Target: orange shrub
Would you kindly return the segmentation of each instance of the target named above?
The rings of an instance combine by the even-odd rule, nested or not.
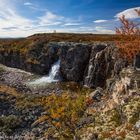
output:
[[[115,41],[120,51],[120,55],[126,59],[130,62],[132,62],[135,56],[140,53],[140,31],[139,24],[134,22],[135,21],[130,21],[127,19],[126,19],[124,15],[121,18],[120,16],[120,21],[122,25],[120,28],[116,28],[116,34],[118,35],[119,39],[120,40]],[[136,9],[138,10],[135,10],[140,17],[140,10]]]
[[[63,93],[62,95],[58,95],[52,94],[46,97],[42,98],[42,102],[41,100],[42,105],[46,111],[47,113],[44,115],[38,118],[33,124],[34,125],[36,125],[43,122],[46,122],[51,126],[49,130],[46,134],[48,136],[56,133],[60,136],[57,137],[68,139],[69,138],[73,139],[73,137],[77,137],[77,136],[76,132],[79,127],[79,123],[84,114],[85,111],[87,107],[85,102],[86,98],[85,95],[79,94],[81,95],[72,95],[68,93]]]

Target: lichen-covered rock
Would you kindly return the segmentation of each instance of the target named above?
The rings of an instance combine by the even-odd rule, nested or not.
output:
[[[140,126],[139,122],[140,118],[139,119],[140,113],[140,87],[139,89],[140,83],[139,85],[140,77],[140,71],[135,69],[131,67],[128,67],[123,69],[117,77],[111,78],[109,83],[107,80],[107,90],[105,90],[102,98],[99,103],[93,102],[93,103],[87,111],[87,115],[93,116],[94,120],[94,121],[81,130],[81,136],[84,140],[85,135],[85,133],[87,137],[89,133],[90,137],[91,136],[95,134],[97,135],[98,139],[105,140],[103,139],[127,140],[131,139],[138,140],[140,139]],[[93,139],[88,137],[88,139],[92,140]],[[90,108],[90,112],[89,114],[89,110]],[[91,131],[88,130],[93,130]]]
[[[134,124],[139,120],[140,112],[140,98],[136,98],[138,99],[133,99],[128,103],[130,104],[125,105],[123,108],[123,112],[124,112],[128,122]]]
[[[126,103],[127,103],[131,96],[132,97],[136,95],[140,95],[140,71],[138,70],[133,69],[135,68],[129,67],[128,68],[124,68],[120,73],[119,77],[115,77],[107,80],[107,93],[108,91],[111,95],[111,96],[110,100],[107,101],[108,107],[107,105],[106,110],[111,109],[120,104],[122,105]]]

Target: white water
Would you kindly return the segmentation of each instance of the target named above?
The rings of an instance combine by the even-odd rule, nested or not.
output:
[[[49,76],[44,76],[38,79],[37,79],[34,81],[29,82],[30,85],[42,85],[48,83],[56,82],[60,80],[56,78],[57,73],[58,74],[60,67],[60,60],[59,60],[55,63],[54,63],[48,75]]]

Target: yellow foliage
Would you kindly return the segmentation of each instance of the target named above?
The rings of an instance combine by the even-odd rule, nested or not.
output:
[[[39,60],[38,62],[37,60],[32,58],[29,58],[25,61],[28,63],[35,64],[39,64]]]
[[[44,115],[42,116],[31,125],[37,125],[35,124],[41,123],[47,120],[48,118],[48,116]]]
[[[83,116],[87,106],[86,105],[86,95],[78,94],[72,94],[64,93],[61,95],[57,95],[53,94],[48,96],[49,97],[43,97],[43,98],[41,103],[47,113],[39,118],[34,123],[34,124],[38,124],[42,122],[46,122],[53,127],[50,127],[60,135],[58,136],[65,137],[71,137],[75,135],[76,135],[76,131],[78,127],[78,124],[82,116]]]
[[[21,95],[16,91],[16,89],[5,85],[1,85],[0,83],[0,92],[11,95],[17,97]]]

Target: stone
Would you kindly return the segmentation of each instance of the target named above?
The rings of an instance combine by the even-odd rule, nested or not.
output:
[[[90,94],[90,96],[93,100],[100,101],[103,95],[103,89],[99,87],[95,90],[95,91]]]
[[[140,69],[140,54],[136,55],[136,57],[134,61],[134,64],[136,68]]]
[[[135,125],[135,128],[140,129],[140,120],[138,120]]]
[[[127,61],[123,60],[125,59],[120,58],[115,62],[114,67],[114,76],[118,76],[120,72],[123,68],[127,66]]]

